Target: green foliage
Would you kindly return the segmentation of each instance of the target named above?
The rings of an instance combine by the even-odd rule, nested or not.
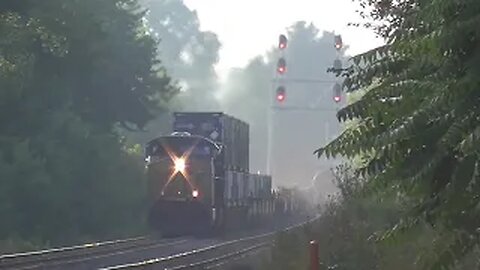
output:
[[[346,77],[344,87],[349,93],[376,84],[362,98],[339,111],[337,115],[340,121],[355,119],[359,125],[348,129],[332,142],[316,151],[318,155],[334,156],[339,155],[350,157],[361,155],[368,157],[365,165],[357,171],[369,177],[371,186],[376,189],[392,188],[412,199],[415,203],[410,216],[394,227],[393,231],[412,227],[425,220],[434,227],[441,226],[453,233],[453,239],[449,233],[442,239],[449,244],[429,265],[434,269],[454,266],[456,260],[471,252],[479,244],[478,225],[479,217],[477,207],[479,203],[478,165],[480,161],[477,148],[480,111],[478,106],[480,97],[478,86],[480,82],[480,49],[477,45],[480,35],[477,27],[480,22],[480,2],[471,0],[463,1],[446,0],[442,1],[361,1],[363,5],[373,8],[368,17],[374,22],[376,31],[387,39],[387,45],[354,57],[352,66],[342,75]]]
[[[177,0],[173,1],[169,0],[142,0],[140,1],[149,11],[146,16],[149,25],[156,34],[158,34],[162,41],[159,45],[159,54],[170,74],[178,80],[184,91],[178,97],[180,103],[190,110],[215,110],[219,107],[215,98],[215,95],[218,89],[216,72],[213,66],[219,61],[219,50],[221,45],[216,34],[209,31],[201,31],[198,17],[195,10],[191,10],[181,1]]]
[[[416,239],[412,241],[404,241],[408,244],[400,247],[387,245],[381,246],[376,242],[376,233],[394,224],[398,216],[403,212],[402,203],[392,198],[381,202],[376,198],[362,194],[365,183],[363,179],[354,176],[352,166],[342,165],[337,167],[334,173],[335,177],[334,181],[340,191],[337,196],[333,197],[325,206],[320,218],[300,229],[278,235],[277,244],[272,253],[272,263],[264,269],[308,269],[309,259],[309,248],[308,243],[312,240],[316,240],[319,244],[319,255],[322,269],[368,270],[373,269],[413,269],[417,249],[414,248]]]
[[[155,137],[171,133],[171,116],[168,112],[174,110],[205,111],[220,110],[215,96],[219,89],[217,74],[214,67],[219,59],[219,50],[221,45],[215,33],[201,30],[199,20],[195,11],[188,8],[182,0],[139,0],[140,5],[147,10],[143,18],[145,29],[153,36],[161,41],[157,45],[157,53],[169,75],[175,79],[175,83],[181,90],[167,103],[163,103],[165,109],[147,124],[142,132],[135,131],[133,132],[120,130],[127,137],[129,142],[144,144]]]
[[[308,239],[303,231],[292,231],[290,232],[285,232],[281,233],[276,237],[275,244],[272,250],[271,257],[271,263],[265,266],[265,269],[276,269],[280,270],[299,269],[307,269],[308,265]]]
[[[59,0],[31,1],[4,0],[0,4],[0,138],[0,213],[2,217],[0,224],[0,239],[15,239],[40,245],[70,243],[88,239],[95,240],[137,233],[143,229],[144,191],[143,167],[137,150],[129,149],[114,130],[118,125],[136,129],[143,127],[177,91],[170,83],[157,58],[156,42],[143,30],[141,20],[143,14],[134,0],[97,1],[89,0],[64,2]]]
[[[389,237],[382,241],[377,240],[385,235],[382,232],[396,224],[398,217],[408,214],[411,203],[408,199],[392,192],[385,196],[373,196],[362,191],[369,185],[364,179],[356,177],[351,166],[341,165],[335,169],[335,181],[338,185],[340,193],[326,204],[319,219],[299,229],[279,234],[271,254],[271,261],[262,269],[308,269],[309,259],[309,241],[316,240],[319,244],[319,257],[322,269],[363,270],[379,269],[402,270],[420,270],[430,265],[432,257],[442,256],[442,252],[449,250],[450,242],[458,238],[443,228],[434,228],[423,222],[407,233],[402,234],[401,238]],[[478,265],[478,249],[468,253],[468,257],[458,261],[455,269],[475,269]]]

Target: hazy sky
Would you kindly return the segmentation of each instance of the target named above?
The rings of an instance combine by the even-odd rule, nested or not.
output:
[[[223,46],[220,52],[220,62],[216,69],[223,78],[228,68],[244,66],[249,60],[257,55],[262,54],[272,46],[276,45],[279,33],[284,33],[286,28],[296,21],[301,20],[314,23],[320,30],[333,31],[342,35],[345,44],[350,46],[349,54],[357,54],[382,44],[381,40],[375,38],[374,34],[369,30],[346,26],[350,22],[359,22],[359,17],[355,12],[357,4],[349,0],[214,0],[183,0],[192,9],[197,10],[202,30],[209,30],[217,33]]]

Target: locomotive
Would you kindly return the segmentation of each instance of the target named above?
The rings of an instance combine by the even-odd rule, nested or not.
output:
[[[272,191],[272,181],[271,176],[249,173],[249,126],[245,122],[221,112],[179,112],[173,114],[173,134],[157,137],[147,143],[145,149],[149,196],[151,206],[148,219],[151,227],[166,236],[190,234],[216,234],[232,230],[246,228],[272,221],[275,213],[275,195]]]

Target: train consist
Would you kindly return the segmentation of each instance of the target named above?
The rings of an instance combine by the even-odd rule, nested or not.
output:
[[[149,214],[149,224],[156,230],[165,235],[198,234],[208,234],[243,228],[272,221],[277,216],[291,208],[285,199],[275,194],[272,188],[271,176],[249,173],[249,124],[221,112],[179,112],[174,114],[173,131],[171,135],[158,137],[148,142],[145,149],[147,168],[149,196],[152,205]]]

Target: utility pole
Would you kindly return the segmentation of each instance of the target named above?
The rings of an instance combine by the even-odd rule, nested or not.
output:
[[[341,51],[343,47],[343,42],[341,36],[342,35],[335,35],[334,40],[334,46],[336,50],[336,59],[334,60],[333,67],[334,70],[341,70],[343,69],[343,65],[341,59],[340,61]],[[340,82],[337,77],[337,80],[333,87],[333,98],[334,102],[338,104],[342,99],[342,89],[341,82]],[[325,124],[325,140],[327,144],[330,138],[330,131],[329,126],[327,121]]]
[[[273,140],[274,124],[274,115],[275,111],[271,109],[273,106],[273,98],[269,95],[268,126],[267,159],[267,166],[266,170],[267,174],[272,175]],[[278,45],[279,57],[277,63],[276,70],[274,74],[274,80],[278,81],[279,76],[280,78],[287,72],[287,62],[285,58],[285,51],[287,47],[288,39],[284,34],[279,35]],[[276,94],[275,98],[278,103],[284,103],[287,97],[287,90],[283,84],[279,83],[272,83],[272,92],[276,90]]]

